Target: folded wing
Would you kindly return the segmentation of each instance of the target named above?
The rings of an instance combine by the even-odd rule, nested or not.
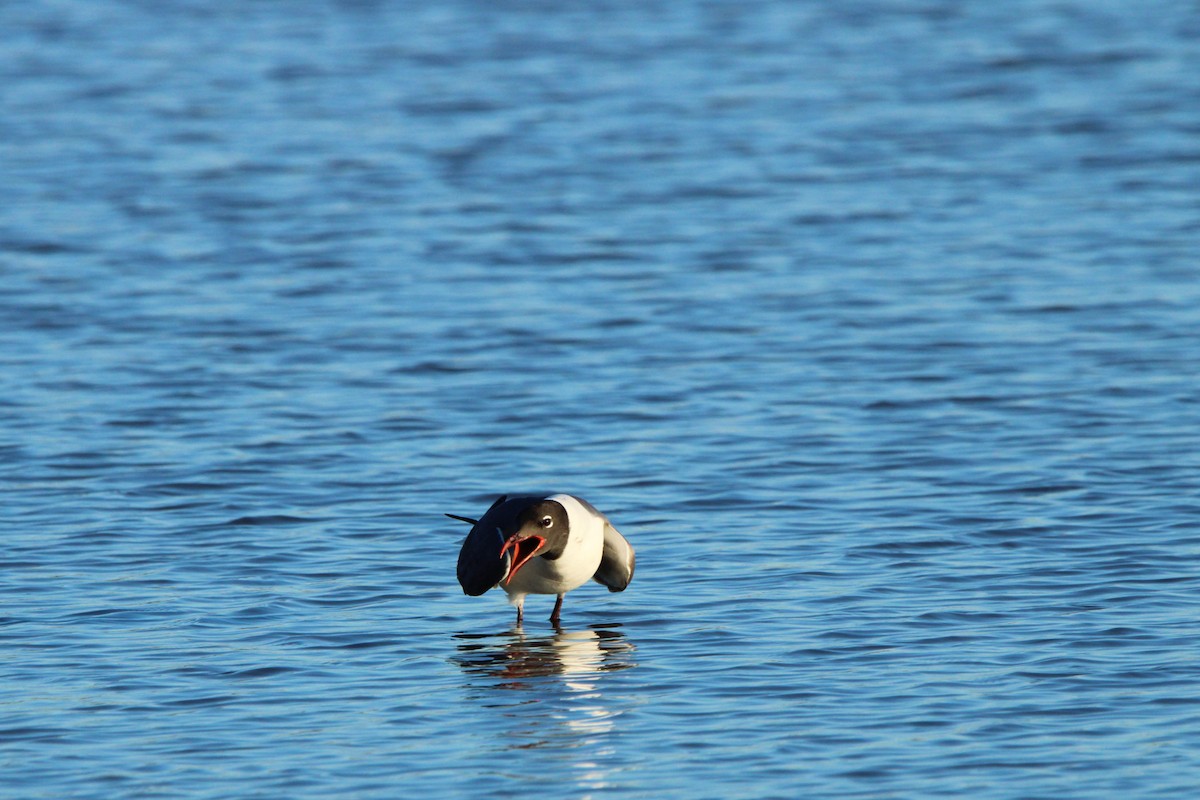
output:
[[[635,567],[635,553],[633,548],[605,517],[603,550],[600,564],[594,576],[596,581],[608,587],[610,592],[619,592],[624,590],[632,580]]]
[[[500,496],[473,526],[461,547],[457,565],[457,577],[465,594],[473,596],[482,595],[501,581],[508,572],[511,564],[511,556],[500,552],[506,537],[521,509],[528,505],[530,498]]]

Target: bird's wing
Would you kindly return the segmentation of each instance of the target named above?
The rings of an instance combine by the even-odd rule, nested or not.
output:
[[[632,580],[635,568],[635,551],[629,543],[613,526],[609,520],[604,518],[604,538],[601,562],[594,576],[596,581],[608,587],[610,592],[619,592],[624,590]]]
[[[457,576],[465,594],[475,596],[484,594],[506,576],[511,564],[511,554],[501,552],[508,530],[512,528],[517,516],[530,502],[531,498],[500,496],[474,525],[462,545],[457,564]]]

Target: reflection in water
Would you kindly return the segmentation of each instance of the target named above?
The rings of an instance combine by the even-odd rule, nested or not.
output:
[[[633,658],[635,648],[615,625],[596,625],[577,631],[558,630],[550,635],[529,635],[519,626],[504,634],[456,634],[460,642],[455,660],[467,675],[467,687],[473,694],[483,690],[492,698],[485,705],[496,709],[497,717],[488,723],[502,734],[497,740],[502,750],[558,748],[571,752],[569,760],[579,789],[596,790],[611,786],[609,775],[614,750],[610,738],[622,710],[602,690],[604,674],[637,666]],[[533,693],[533,698],[508,695],[516,703],[500,702],[495,690]]]
[[[630,668],[636,665],[632,657],[634,647],[618,629],[620,624],[594,625],[584,630],[568,631],[560,628],[550,635],[527,635],[521,625],[504,634],[457,634],[455,638],[462,640],[456,660],[468,675],[496,679],[486,683],[495,689],[524,689],[532,686],[529,680],[554,676],[575,677],[596,673]],[[472,685],[480,685],[480,681],[472,681]]]

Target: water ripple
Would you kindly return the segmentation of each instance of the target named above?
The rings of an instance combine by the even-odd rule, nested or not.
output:
[[[375,3],[306,4],[299,15],[261,4],[227,13],[195,4],[63,3],[0,5],[4,86],[0,291],[0,474],[8,517],[0,563],[0,783],[47,797],[513,795],[703,797],[1188,797],[1200,780],[1196,613],[1200,290],[1197,286],[1195,11],[1163,2],[1135,13],[1122,4],[751,3],[486,6],[460,1],[399,10]],[[503,597],[464,598],[452,578],[462,527],[443,518],[537,486],[579,493],[606,510],[638,548],[638,580],[621,595],[590,584],[567,598],[561,631],[543,622],[552,599],[530,597],[528,626],[514,630]]]

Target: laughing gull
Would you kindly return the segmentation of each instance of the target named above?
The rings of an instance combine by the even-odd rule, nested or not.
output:
[[[635,564],[634,549],[604,515],[584,500],[567,494],[555,494],[498,498],[479,520],[450,514],[445,516],[473,524],[472,528],[462,546],[457,563],[457,577],[466,595],[480,596],[499,583],[517,608],[517,624],[522,622],[524,601],[527,594],[555,594],[557,599],[549,621],[558,626],[564,594],[593,578],[613,592],[623,591],[632,580]]]

